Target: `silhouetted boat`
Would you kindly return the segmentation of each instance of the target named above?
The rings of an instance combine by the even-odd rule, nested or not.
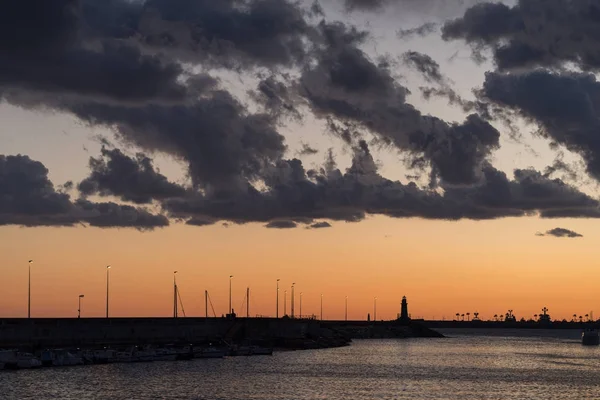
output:
[[[17,356],[17,352],[13,350],[2,350],[0,353],[0,370],[3,369],[10,370],[14,370],[18,369]]]
[[[34,357],[33,354],[29,353],[18,353],[17,356],[17,365],[18,369],[23,369],[38,368],[42,367],[42,365],[41,361]]]
[[[600,343],[600,338],[599,334],[597,330],[590,329],[583,332],[582,335],[581,341],[582,345],[595,346],[599,345]]]

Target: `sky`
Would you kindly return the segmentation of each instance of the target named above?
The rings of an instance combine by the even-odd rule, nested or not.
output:
[[[27,261],[32,259],[32,317],[75,317],[79,294],[84,294],[82,316],[105,315],[106,265],[110,264],[111,316],[169,316],[172,312],[173,271],[177,270],[178,284],[186,316],[204,316],[204,290],[208,290],[216,315],[227,313],[230,275],[234,310],[245,311],[244,295],[250,287],[250,315],[275,315],[276,281],[280,279],[280,315],[291,307],[291,287],[294,282],[296,314],[302,292],[302,315],[319,315],[322,295],[324,319],[342,319],[347,296],[349,319],[364,319],[377,308],[377,319],[392,319],[399,313],[401,296],[407,296],[412,317],[452,319],[456,313],[478,312],[484,320],[513,309],[517,318],[529,318],[547,307],[551,316],[559,319],[591,313],[598,303],[594,283],[600,276],[595,264],[595,244],[598,238],[600,159],[600,5],[594,0],[515,0],[499,2],[472,0],[115,0],[100,2],[93,0],[0,0],[0,317],[27,316]]]

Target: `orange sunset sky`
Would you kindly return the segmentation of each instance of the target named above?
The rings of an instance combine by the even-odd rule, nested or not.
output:
[[[78,296],[83,293],[82,317],[105,316],[106,266],[110,264],[110,316],[171,316],[175,270],[186,316],[204,316],[204,290],[208,290],[218,317],[227,312],[229,275],[233,275],[233,307],[240,315],[247,286],[251,290],[250,315],[275,316],[276,279],[280,279],[280,316],[287,290],[287,312],[291,307],[291,284],[296,282],[295,310],[305,315],[319,315],[321,294],[325,319],[343,319],[346,295],[350,320],[372,317],[377,297],[377,319],[395,319],[403,296],[407,296],[412,318],[452,319],[454,315],[478,312],[483,320],[513,309],[516,317],[529,319],[546,307],[554,320],[600,311],[598,256],[600,204],[600,94],[597,37],[589,40],[585,25],[564,27],[551,16],[590,14],[577,5],[556,11],[559,2],[538,3],[548,11],[536,13],[514,0],[485,4],[479,0],[439,0],[360,2],[351,0],[293,1],[252,0],[237,8],[232,2],[98,1],[63,1],[55,13],[40,13],[41,25],[14,7],[24,41],[0,43],[0,317],[27,317],[27,261],[32,259],[32,317],[76,317]]]

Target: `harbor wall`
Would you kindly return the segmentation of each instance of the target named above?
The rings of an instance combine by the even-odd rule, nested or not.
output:
[[[200,343],[209,341],[224,340],[234,342],[246,339],[257,340],[274,340],[299,339],[322,336],[323,332],[318,321],[265,318],[112,318],[61,318],[43,319],[33,318],[31,319],[0,319],[0,348],[27,347],[41,348],[46,347],[76,347],[139,344]]]

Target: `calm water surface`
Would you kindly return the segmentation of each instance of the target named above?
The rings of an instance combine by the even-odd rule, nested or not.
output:
[[[348,348],[276,353],[272,356],[139,364],[116,364],[0,373],[0,399],[221,399],[225,400],[248,399],[326,399],[330,400],[373,399],[600,399],[600,347],[582,347],[576,340],[565,338],[521,338],[456,336],[444,339],[428,339],[356,341]]]

